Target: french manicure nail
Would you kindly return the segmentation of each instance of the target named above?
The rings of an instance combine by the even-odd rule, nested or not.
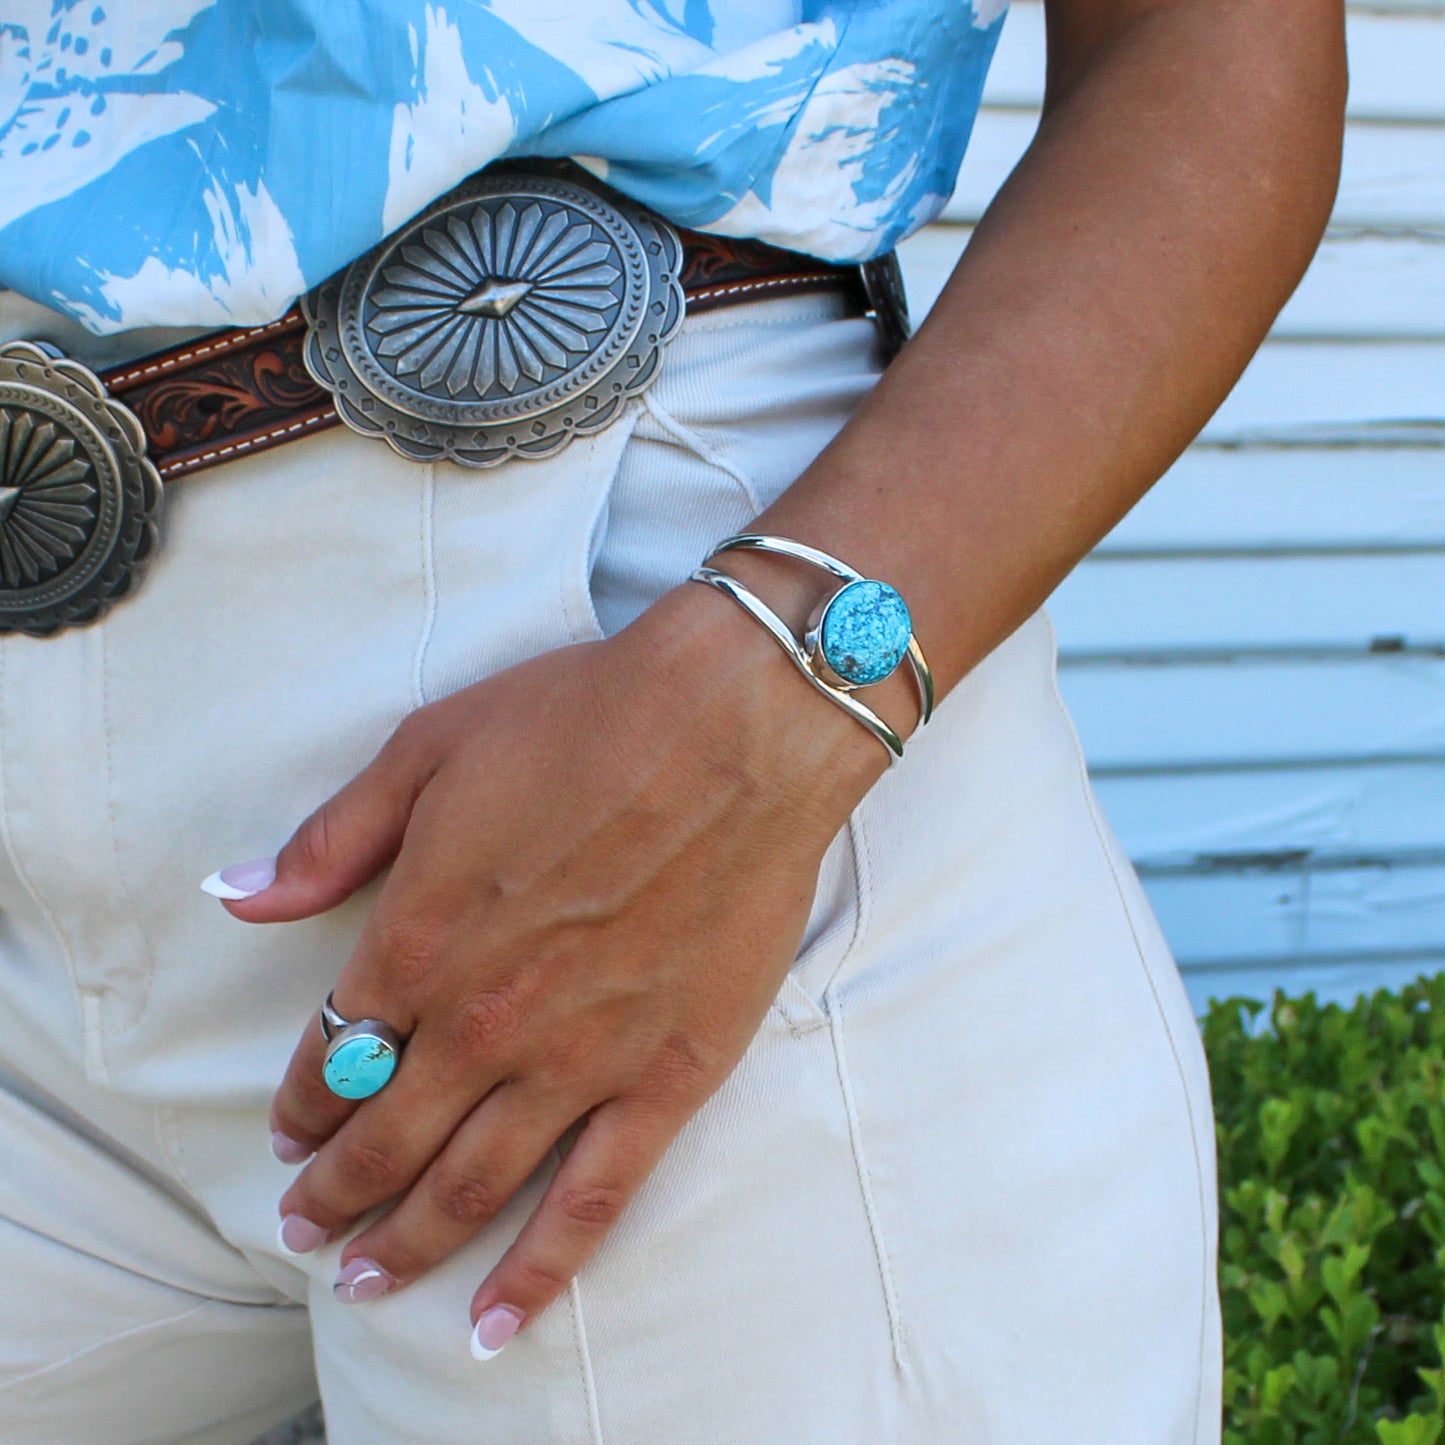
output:
[[[280,1131],[274,1131],[271,1135],[271,1149],[277,1160],[288,1165],[298,1165],[310,1158],[314,1151],[308,1146]]]
[[[342,1267],[333,1286],[333,1292],[339,1300],[349,1303],[358,1303],[376,1298],[390,1291],[396,1284],[395,1278],[373,1260],[365,1257],[358,1257],[351,1260]]]
[[[470,1351],[473,1358],[480,1361],[490,1360],[498,1354],[516,1333],[523,1320],[522,1313],[509,1306],[497,1305],[486,1310],[478,1319],[471,1336]]]
[[[296,1256],[310,1252],[324,1244],[330,1237],[329,1231],[301,1215],[292,1213],[282,1217],[277,1236],[279,1247],[289,1255]]]
[[[251,898],[267,888],[276,880],[276,858],[265,858],[228,866],[208,876],[200,885],[204,892],[219,899],[233,901]]]

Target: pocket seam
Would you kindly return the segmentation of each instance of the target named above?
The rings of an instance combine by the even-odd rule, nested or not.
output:
[[[643,397],[643,405],[648,414],[662,431],[677,444],[692,452],[702,461],[733,480],[741,490],[754,516],[764,510],[764,505],[753,478],[740,468],[728,462],[718,449],[709,445],[703,437],[680,421],[667,410],[652,390]]]
[[[840,929],[837,925],[825,927],[814,942],[795,958],[771,1008],[796,1038],[831,1024],[833,1009],[831,994],[842,970],[855,954],[866,931],[868,910],[865,899],[870,873],[862,860],[867,845],[861,841],[863,829],[856,810],[845,825],[848,836],[848,895],[843,914],[852,926],[835,962],[817,988],[816,996],[797,976],[805,971],[809,957],[832,944]]]
[[[607,635],[598,614],[593,590],[594,561],[600,552],[599,529],[605,528],[614,488],[642,413],[641,405],[630,403],[621,418],[600,435],[620,432],[615,440],[621,443],[611,455],[611,463],[596,480],[597,493],[590,521],[580,532],[580,557],[576,547],[569,547],[557,577],[559,600],[563,621],[571,642],[598,641]]]
[[[583,1306],[580,1281],[575,1276],[569,1283],[567,1292],[573,1326],[573,1336],[586,1411],[590,1445],[605,1445],[601,1421],[600,1403],[590,1341]]]
[[[4,749],[3,729],[0,729],[0,849],[24,892],[42,916],[66,964],[67,974],[78,1011],[83,1010],[88,992],[81,982],[75,945],[70,934],[61,923],[60,917],[40,891],[22,862],[19,848],[14,837],[6,775],[9,762]],[[5,682],[5,648],[0,647],[0,717],[9,699]],[[87,1068],[96,1064],[92,1042],[87,1034]]]

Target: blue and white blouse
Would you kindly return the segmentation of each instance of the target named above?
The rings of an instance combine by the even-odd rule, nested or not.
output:
[[[221,326],[264,322],[478,168],[501,155],[569,156],[681,225],[754,238],[837,260],[861,260],[886,250],[937,213],[954,184],[1007,0],[11,0],[0,7],[0,284],[74,317],[99,334],[143,326]]]

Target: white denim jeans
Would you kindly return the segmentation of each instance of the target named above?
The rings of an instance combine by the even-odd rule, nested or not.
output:
[[[684,1130],[600,1253],[561,1300],[493,1362],[469,1358],[467,1302],[540,1195],[550,1164],[472,1244],[409,1290],[360,1306],[332,1298],[339,1243],[297,1260],[278,1253],[276,1204],[290,1174],[268,1151],[267,1104],[300,1031],[348,956],[371,895],[303,924],[248,928],[196,888],[212,868],[272,852],[302,817],[360,769],[409,709],[532,654],[619,628],[790,483],[848,416],[877,373],[871,326],[825,296],[742,304],[687,323],[654,390],[612,429],[551,459],[481,474],[406,461],[341,429],[177,482],[168,498],[164,543],[141,587],[97,627],[0,644],[0,1434],[6,1445],[240,1445],[322,1391],[333,1444],[660,1445],[1199,1445],[1219,1438],[1211,1111],[1202,1049],[1177,974],[1134,876],[1094,805],[1075,735],[1056,693],[1051,628],[1039,614],[975,670],[863,803],[829,852],[802,954],[736,1072]]]

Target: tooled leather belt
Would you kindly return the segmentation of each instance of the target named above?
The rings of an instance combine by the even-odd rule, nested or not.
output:
[[[599,432],[654,380],[683,317],[736,301],[821,289],[840,290],[878,318],[890,353],[906,335],[906,315],[894,258],[862,267],[834,265],[761,243],[682,231],[575,169],[494,167],[464,183],[270,324],[220,332],[97,374],[39,342],[0,345],[0,631],[43,636],[97,619],[130,588],[155,545],[164,482],[342,424],[385,441],[404,456],[481,468],[554,454],[577,436]]]

